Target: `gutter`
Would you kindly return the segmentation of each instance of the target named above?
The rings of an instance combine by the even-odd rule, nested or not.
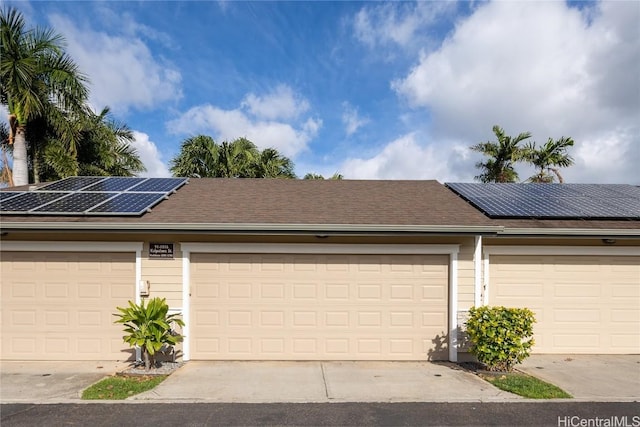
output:
[[[143,223],[91,222],[11,222],[3,221],[0,225],[0,229],[3,233],[13,231],[96,231],[183,232],[218,232],[229,233],[233,232],[246,233],[273,233],[277,232],[294,233],[298,232],[307,233],[335,233],[346,234],[379,233],[383,234],[396,233],[421,233],[464,234],[476,235],[481,234],[499,234],[504,228],[499,226],[413,225],[348,224],[280,224],[248,223],[240,224],[216,223]]]
[[[606,237],[610,238],[619,237],[640,237],[640,229],[598,229],[594,228],[590,229],[586,228],[551,228],[547,229],[535,228],[505,228],[498,234],[505,237],[526,237],[530,236],[543,237],[547,236],[552,237],[566,236],[575,237]]]
[[[347,235],[378,234],[382,235],[397,234],[441,234],[445,235],[456,234],[502,237],[604,237],[610,238],[621,237],[640,237],[640,229],[552,228],[509,228],[500,226],[419,225],[354,224],[284,224],[262,223],[160,223],[84,222],[15,222],[1,221],[0,226],[1,233],[27,231],[57,231],[136,232],[201,233],[241,234],[330,234]]]

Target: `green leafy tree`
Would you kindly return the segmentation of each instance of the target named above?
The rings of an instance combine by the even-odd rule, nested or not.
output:
[[[156,365],[155,355],[165,346],[173,346],[182,341],[184,337],[172,330],[172,324],[183,327],[184,323],[180,318],[180,313],[168,314],[169,307],[164,298],[153,298],[145,306],[145,299],[139,305],[129,301],[129,307],[116,307],[119,313],[113,314],[119,318],[114,323],[120,323],[125,326],[124,330],[127,334],[122,339],[132,347],[140,347],[146,371]]]
[[[574,141],[570,138],[562,137],[557,140],[549,138],[547,143],[536,149],[535,142],[529,143],[525,148],[525,152],[524,159],[537,169],[537,173],[528,179],[531,182],[548,183],[553,182],[556,176],[559,183],[564,183],[563,178],[558,169],[571,166],[574,162],[573,158],[567,152],[568,148],[574,146]]]
[[[64,38],[51,29],[38,27],[27,29],[22,14],[15,8],[7,7],[0,10],[0,102],[7,107],[9,113],[8,120],[10,126],[9,143],[13,145],[13,176],[15,185],[24,185],[29,183],[29,162],[27,148],[28,124],[39,118],[45,118],[70,153],[75,156],[78,131],[68,117],[84,113],[88,91],[86,87],[87,78],[78,70],[77,64],[64,52]],[[39,166],[37,161],[40,157],[37,153],[33,158],[34,181],[39,181]],[[40,144],[31,148],[37,152],[45,148]]]
[[[504,130],[497,125],[493,127],[493,131],[497,138],[497,142],[490,141],[479,143],[470,147],[474,151],[481,153],[489,158],[476,164],[481,173],[474,178],[484,183],[496,182],[501,183],[516,182],[518,179],[518,175],[514,168],[515,163],[522,160],[525,155],[525,151],[519,144],[532,136],[528,131],[520,134],[514,138],[505,134]]]
[[[270,148],[260,151],[254,143],[245,138],[239,138],[230,142],[225,141],[218,145],[211,137],[204,135],[199,135],[186,139],[181,146],[180,153],[170,161],[170,170],[174,176],[195,177],[257,178],[295,178],[293,162],[288,158],[280,154],[276,149]]]

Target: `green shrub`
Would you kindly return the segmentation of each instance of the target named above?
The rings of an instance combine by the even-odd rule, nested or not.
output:
[[[164,298],[152,298],[146,306],[144,298],[139,305],[129,301],[129,307],[123,308],[117,307],[121,314],[113,314],[120,318],[113,323],[122,323],[125,327],[124,331],[128,333],[122,339],[132,347],[136,346],[141,348],[146,371],[156,365],[155,354],[165,346],[173,346],[182,341],[184,337],[172,330],[171,323],[184,327],[184,322],[179,318],[180,314],[168,314],[169,308]]]
[[[533,325],[535,321],[534,313],[530,310],[525,308],[513,308],[481,306],[471,308],[469,312],[470,316],[466,324],[466,330],[471,343],[470,352],[491,371],[511,371],[514,365],[520,363],[530,354],[530,350],[534,343],[533,337]]]

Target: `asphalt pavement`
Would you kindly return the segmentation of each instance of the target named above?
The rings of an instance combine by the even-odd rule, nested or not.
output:
[[[100,427],[105,426],[188,426],[256,426],[260,425],[297,426],[543,426],[566,427],[591,426],[613,426],[628,427],[640,425],[640,405],[636,402],[617,403],[609,402],[588,403],[584,402],[514,402],[468,403],[297,403],[249,404],[184,403],[160,404],[156,403],[136,404],[64,404],[48,405],[16,404],[0,405],[0,424],[4,427],[45,425],[60,426],[66,425]]]

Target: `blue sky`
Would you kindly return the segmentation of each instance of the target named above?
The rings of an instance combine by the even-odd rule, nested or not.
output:
[[[577,163],[563,173],[568,182],[603,182],[640,183],[640,2],[451,2],[428,1],[416,2],[219,2],[215,1],[3,2],[20,8],[30,25],[49,25],[65,36],[68,51],[91,80],[91,103],[97,110],[108,104],[115,116],[135,131],[137,150],[147,166],[149,176],[168,176],[168,161],[179,152],[181,141],[196,134],[208,134],[219,142],[245,136],[262,148],[274,147],[294,160],[299,177],[310,171],[327,175],[339,172],[351,179],[437,179],[442,182],[473,180],[478,155],[467,150],[471,144],[493,139],[492,126],[499,123],[512,136],[527,130],[539,144],[551,137],[571,136],[577,142],[571,153]],[[520,167],[522,180],[532,172]]]

